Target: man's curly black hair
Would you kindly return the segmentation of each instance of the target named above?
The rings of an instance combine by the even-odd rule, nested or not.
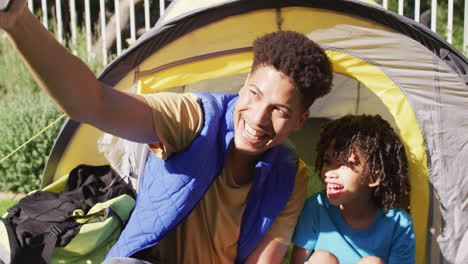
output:
[[[401,199],[409,191],[408,178],[408,165],[404,147],[398,136],[388,123],[379,115],[348,115],[341,118],[325,123],[321,128],[320,138],[317,147],[317,151],[316,168],[321,172],[324,162],[324,154],[333,141],[333,158],[347,165],[349,156],[357,147],[365,158],[363,174],[361,180],[368,176],[371,183],[379,179],[380,183],[377,187],[373,188],[373,197],[375,202],[378,207],[383,208],[385,212],[393,208],[402,208]]]
[[[277,70],[288,76],[295,86],[303,96],[303,105],[306,109],[318,98],[325,95],[330,91],[332,82],[332,72],[331,65],[324,51],[313,41],[308,38],[304,35],[293,31],[279,31],[262,36],[253,42],[254,59],[251,73],[254,72],[260,66],[272,66]]]

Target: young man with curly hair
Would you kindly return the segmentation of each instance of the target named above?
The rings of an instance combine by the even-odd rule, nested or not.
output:
[[[413,224],[410,215],[405,212],[407,208],[401,200],[408,190],[407,163],[404,147],[399,138],[388,123],[378,115],[374,116],[364,115],[349,115],[325,124],[322,128],[317,149],[316,166],[326,187],[324,191],[311,196],[307,201],[298,222],[293,240],[294,246],[292,263],[309,263],[346,264],[365,263],[369,264],[398,263],[415,263],[415,245]]]
[[[293,150],[282,144],[292,131],[299,130],[308,117],[308,107],[319,97],[329,93],[332,75],[330,63],[320,47],[303,35],[293,32],[275,32],[259,39],[253,44],[254,58],[252,70],[238,94],[213,94],[205,93],[183,94],[159,93],[145,96],[121,92],[98,81],[87,66],[63,48],[40,24],[24,5],[25,0],[16,0],[8,13],[0,13],[0,24],[23,57],[39,83],[72,119],[92,125],[104,131],[136,142],[147,143],[154,154],[149,155],[139,188],[136,206],[125,229],[107,257],[109,263],[141,263],[147,262],[178,263],[280,263],[290,242],[295,225],[305,200],[308,177],[304,163],[299,160]],[[41,42],[40,51],[33,43]],[[61,65],[67,65],[66,71]]]

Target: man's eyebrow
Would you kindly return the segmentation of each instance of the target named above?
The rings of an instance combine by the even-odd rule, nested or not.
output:
[[[261,95],[263,95],[263,93],[261,89],[255,84],[251,83],[250,86],[252,86],[256,91],[257,92]]]
[[[251,83],[248,85],[252,86],[253,89],[258,93],[263,96],[264,95],[262,91],[256,84],[252,83]],[[285,108],[288,113],[292,112],[291,106],[290,108],[289,106],[282,104],[276,104],[274,105],[281,108]]]

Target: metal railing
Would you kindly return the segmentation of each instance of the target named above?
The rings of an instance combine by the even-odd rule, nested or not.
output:
[[[159,12],[158,17],[164,13],[166,6],[171,0],[107,0],[99,0],[99,18],[101,39],[100,42],[103,64],[107,66],[109,55],[109,41],[106,32],[108,29],[106,22],[107,16],[105,14],[110,12],[114,14],[115,29],[115,54],[120,55],[123,49],[128,47],[123,47],[121,27],[121,14],[123,8],[128,8],[128,22],[130,30],[129,45],[134,42],[137,37],[136,30],[136,16],[144,17],[144,30],[148,31],[157,18],[150,19],[150,8],[154,5],[159,5]],[[92,43],[92,28],[90,0],[64,0],[69,1],[68,5],[70,21],[69,38],[72,43],[71,47],[76,47],[77,35],[77,17],[76,6],[77,2],[84,3],[84,17],[86,33],[88,61],[92,60],[93,53],[92,46],[99,43]],[[378,1],[384,8],[389,9],[399,14],[408,16],[418,22],[421,22],[421,0],[389,0]],[[56,31],[56,38],[62,44],[64,40],[64,25],[62,17],[63,13],[68,11],[62,9],[62,0],[55,0],[55,7]],[[450,43],[453,43],[454,0],[448,0],[447,1],[447,18],[444,38]],[[461,1],[464,1],[463,33],[462,44],[456,47],[466,55],[468,54],[468,0],[455,0],[460,5]],[[38,14],[37,9],[41,10],[40,14],[44,27],[49,28],[49,9],[47,0],[41,0],[41,7],[32,6],[39,1],[28,0],[28,5],[30,10]],[[426,8],[425,15],[430,10],[430,29],[435,32],[438,32],[437,26],[438,0],[425,0],[424,5],[430,3],[430,9]],[[137,14],[135,8],[137,2],[143,5],[143,14]],[[405,10],[405,6],[414,10],[414,14],[408,14]],[[108,7],[113,4],[113,11]],[[76,48],[72,51],[76,54]],[[396,6],[396,10],[392,10]]]
[[[143,2],[140,0],[129,0],[125,1],[119,0],[99,0],[99,20],[101,33],[102,59],[105,66],[108,62],[108,41],[106,37],[107,24],[106,23],[106,12],[112,12],[115,16],[115,36],[116,52],[119,56],[122,51],[122,43],[121,20],[120,16],[121,12],[121,2],[128,3],[129,20],[130,28],[130,44],[136,40],[136,25],[135,21],[136,17],[135,6],[135,2]],[[55,5],[56,33],[56,37],[59,42],[63,44],[64,38],[64,25],[62,15],[65,12],[69,12],[70,20],[70,28],[72,47],[74,47],[73,53],[76,54],[77,40],[77,27],[78,29],[77,18],[76,5],[78,1],[84,2],[84,14],[82,14],[84,18],[85,24],[88,61],[92,59],[93,54],[92,49],[92,39],[91,0],[68,0],[68,10],[62,10],[62,0],[55,0]],[[41,17],[44,27],[49,28],[49,13],[51,9],[47,4],[53,1],[42,0],[39,8],[33,5],[39,1],[28,0],[28,6],[31,11]],[[145,31],[149,30],[151,26],[149,7],[156,1],[144,0],[143,4],[144,8]],[[159,12],[160,16],[164,12],[166,4],[165,0],[159,0]],[[113,10],[109,10],[109,3],[113,1]],[[36,10],[40,9],[40,13]]]
[[[452,43],[453,35],[453,28],[454,6],[454,0],[447,0],[447,19],[446,23],[447,29],[445,39],[450,43]],[[468,0],[465,0],[464,5],[464,11],[463,44],[463,51],[467,54],[468,38]],[[437,28],[437,23],[438,1],[436,0],[431,0],[431,22],[430,27],[432,31],[436,32]],[[421,14],[421,0],[412,0],[406,2],[414,2],[414,15],[413,19],[418,22],[420,22]],[[405,15],[404,11],[405,1],[403,0],[398,0],[398,15]],[[382,6],[388,10],[388,0],[382,0]]]

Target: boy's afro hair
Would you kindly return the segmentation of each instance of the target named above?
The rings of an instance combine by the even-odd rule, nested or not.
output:
[[[331,142],[335,142],[333,146],[334,153],[332,157],[346,165],[351,154],[357,147],[363,155],[366,160],[359,162],[364,162],[363,180],[367,176],[371,183],[380,180],[380,184],[374,188],[372,195],[377,206],[383,208],[386,213],[389,209],[396,208],[402,208],[407,210],[407,204],[402,204],[402,198],[405,198],[409,191],[408,178],[408,164],[404,147],[400,139],[388,122],[383,119],[380,115],[348,115],[324,124],[321,129],[320,137],[317,147],[317,151],[316,168],[321,172],[324,162],[324,155]]]

